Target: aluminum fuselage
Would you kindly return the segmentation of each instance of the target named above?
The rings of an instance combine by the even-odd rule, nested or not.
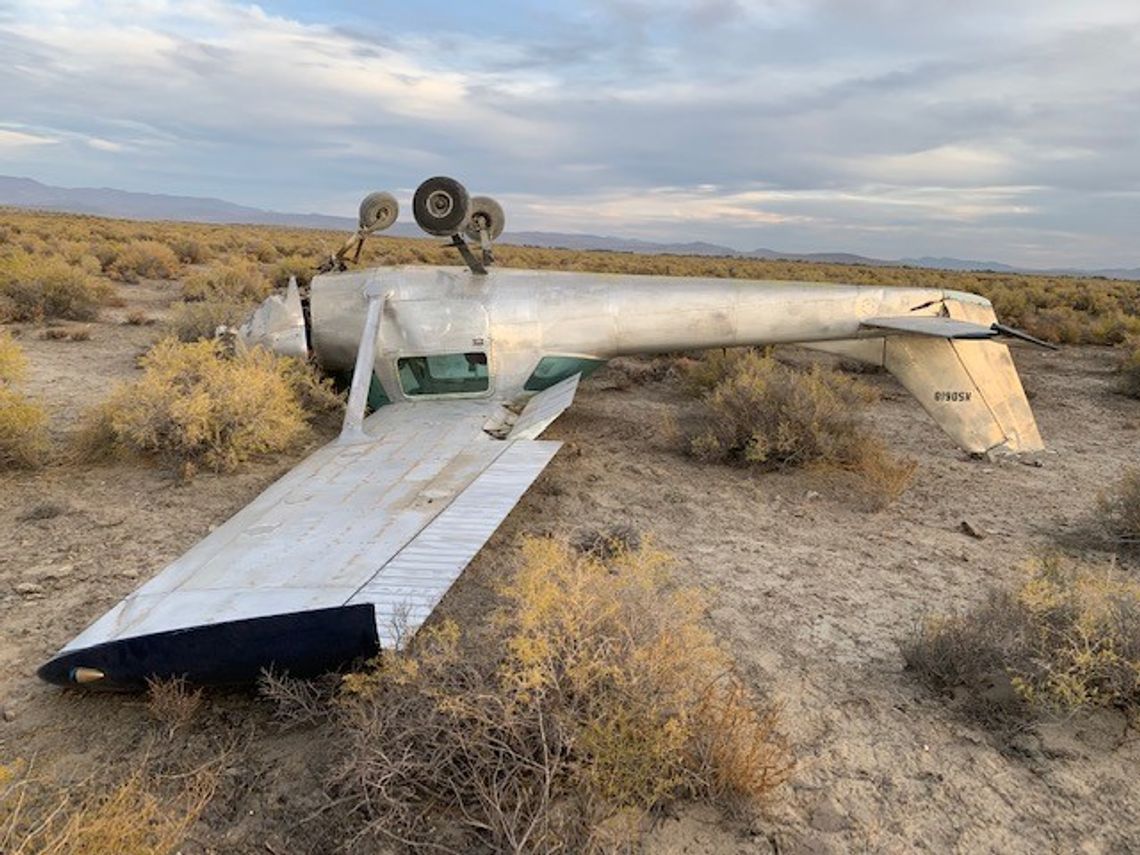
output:
[[[310,296],[312,347],[320,364],[330,370],[351,369],[364,323],[367,304],[365,287],[378,288],[387,295],[376,345],[375,371],[391,400],[404,399],[395,366],[400,357],[477,351],[487,353],[491,387],[479,396],[506,399],[518,397],[542,356],[566,356],[603,361],[617,356],[730,346],[824,342],[865,338],[875,334],[859,326],[863,320],[879,316],[940,314],[945,300],[964,301],[992,314],[984,298],[939,289],[814,283],[496,269],[479,276],[463,268],[391,267],[316,276]]]

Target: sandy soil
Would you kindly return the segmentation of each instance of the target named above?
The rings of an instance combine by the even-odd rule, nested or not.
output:
[[[894,507],[867,512],[846,484],[808,473],[758,474],[697,464],[678,454],[668,426],[687,404],[670,379],[630,383],[628,366],[614,365],[585,383],[574,406],[547,434],[566,445],[440,607],[476,634],[490,588],[519,535],[625,523],[650,533],[677,557],[680,574],[710,591],[714,629],[735,654],[752,689],[783,704],[785,728],[801,762],[770,817],[750,828],[719,823],[714,812],[689,809],[659,822],[645,849],[656,852],[818,852],[869,851],[1140,852],[1139,742],[1123,718],[1108,714],[1039,726],[1011,740],[994,736],[918,685],[906,671],[897,645],[923,613],[968,607],[1093,511],[1097,492],[1130,463],[1140,462],[1140,404],[1111,393],[1112,356],[1104,350],[1070,348],[1061,353],[1016,352],[1049,450],[1032,464],[973,460],[956,450],[890,377],[870,377],[885,393],[873,412],[876,430],[920,464],[915,485]],[[33,670],[80,629],[252,498],[306,452],[300,451],[233,476],[202,475],[187,485],[143,466],[57,464],[33,473],[0,474],[0,760],[32,759],[39,774],[64,781],[81,779],[147,754],[161,762],[176,750],[223,758],[220,790],[183,852],[327,852],[318,817],[331,735],[320,725],[287,734],[272,724],[270,707],[247,692],[211,692],[198,719],[176,747],[137,696],[85,696],[39,684]],[[51,409],[55,434],[65,436],[81,410],[135,371],[135,355],[154,337],[154,329],[123,325],[126,310],[143,304],[157,317],[171,297],[166,287],[123,288],[130,306],[107,312],[87,342],[42,341],[30,326],[20,336],[32,366],[28,389]],[[965,518],[987,534],[981,541],[960,530]]]

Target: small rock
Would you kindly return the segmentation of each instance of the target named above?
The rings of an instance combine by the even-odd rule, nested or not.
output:
[[[810,819],[810,826],[818,831],[829,832],[838,832],[848,829],[851,825],[850,820],[832,800],[825,800],[813,812]]]
[[[4,707],[2,715],[5,722],[11,722],[15,720],[17,716],[16,712],[12,709],[8,707]]]
[[[124,578],[133,579],[137,578],[139,576],[139,572],[137,569],[130,568],[120,571],[119,575]]]
[[[26,596],[44,593],[44,586],[34,583],[24,582],[16,585],[15,589],[18,594]]]
[[[960,524],[961,531],[974,538],[980,540],[985,540],[987,533],[983,529],[968,519],[963,519]]]
[[[808,490],[805,496],[805,499],[811,501],[809,500],[820,499],[821,495],[818,491],[812,490]]]

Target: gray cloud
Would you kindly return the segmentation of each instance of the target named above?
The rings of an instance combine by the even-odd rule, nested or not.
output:
[[[508,214],[519,227],[588,230],[662,238],[694,238],[799,251],[833,249],[884,255],[949,254],[1043,264],[1136,264],[1140,174],[1140,10],[1130,3],[992,3],[915,4],[829,0],[662,2],[607,0],[558,11],[536,10],[484,17],[489,31],[480,39],[434,18],[431,27],[348,21],[320,27],[218,0],[114,6],[61,2],[0,6],[0,170],[59,183],[104,183],[144,190],[212,195],[290,210],[350,211],[360,193],[375,186],[408,189],[428,173],[449,172],[509,200]]]

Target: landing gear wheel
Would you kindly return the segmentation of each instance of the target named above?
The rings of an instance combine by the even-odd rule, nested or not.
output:
[[[418,225],[429,234],[440,236],[450,236],[462,232],[467,224],[470,212],[470,200],[466,189],[457,181],[449,177],[439,176],[426,180],[417,188],[413,200],[413,214]]]
[[[381,231],[390,227],[396,220],[398,216],[398,203],[395,197],[390,193],[381,191],[368,194],[361,202],[359,212],[359,226],[362,231],[368,232]]]
[[[505,214],[500,204],[490,197],[484,196],[476,196],[471,198],[470,205],[470,217],[465,230],[468,237],[477,242],[481,239],[481,229],[485,229],[490,239],[495,241],[502,233],[505,226]]]

